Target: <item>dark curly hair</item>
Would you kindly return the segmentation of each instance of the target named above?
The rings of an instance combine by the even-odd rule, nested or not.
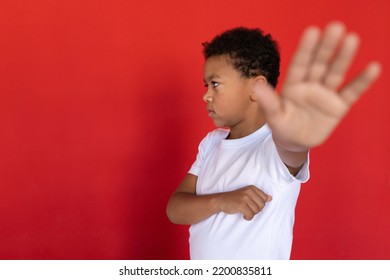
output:
[[[280,56],[278,43],[268,34],[264,35],[263,31],[257,28],[256,29],[252,29],[244,27],[239,27],[232,29],[230,29],[217,36],[210,42],[202,43],[205,60],[213,56],[228,55],[231,60],[233,67],[240,72],[243,77],[248,78],[261,75],[267,78],[268,83],[275,87],[276,87],[278,81],[280,64]]]

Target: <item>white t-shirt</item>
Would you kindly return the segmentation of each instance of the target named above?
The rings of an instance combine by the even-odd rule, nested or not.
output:
[[[201,195],[230,191],[250,185],[255,185],[267,194],[272,196],[272,201],[266,204],[262,211],[250,221],[243,220],[243,214],[227,214],[220,212],[190,227],[190,253],[191,259],[289,259],[291,251],[295,208],[300,189],[300,184],[307,181],[309,177],[309,161],[306,162],[300,172],[295,177],[290,174],[287,168],[278,155],[269,127],[265,125],[252,134],[240,139],[226,140],[229,130],[217,129],[209,133],[200,143],[197,157],[189,172],[197,176],[196,194]]]

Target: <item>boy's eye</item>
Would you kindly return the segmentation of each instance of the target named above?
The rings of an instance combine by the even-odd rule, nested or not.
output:
[[[214,81],[212,82],[211,83],[214,88],[218,86],[219,84],[220,83]]]
[[[209,84],[211,84],[213,88],[215,88],[221,84],[218,82],[213,81]],[[209,85],[206,83],[204,85],[207,89]]]

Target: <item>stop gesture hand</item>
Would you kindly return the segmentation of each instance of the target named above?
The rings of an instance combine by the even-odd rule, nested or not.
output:
[[[313,26],[307,28],[304,32],[288,70],[280,95],[275,94],[274,89],[259,82],[255,87],[255,94],[258,98],[259,103],[263,110],[267,121],[272,130],[275,143],[286,149],[299,151],[322,144],[330,135],[351,107],[361,95],[376,79],[380,73],[380,65],[376,62],[371,62],[357,75],[349,81],[345,83],[344,79],[357,51],[359,43],[359,38],[355,33],[347,32],[345,26],[338,22],[332,22],[323,31]]]

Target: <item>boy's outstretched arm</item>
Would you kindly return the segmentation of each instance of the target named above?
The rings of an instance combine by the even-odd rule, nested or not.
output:
[[[281,158],[289,168],[298,170],[306,159],[308,149],[321,144],[328,138],[352,106],[366,89],[377,79],[381,71],[380,63],[371,62],[357,75],[345,84],[344,80],[348,69],[352,62],[359,45],[359,38],[355,33],[347,32],[344,25],[338,22],[331,22],[323,32],[317,27],[308,27],[304,32],[288,70],[285,82],[279,95],[271,88],[259,82],[255,85],[254,94],[263,110],[268,124],[272,130],[274,140]]]
[[[267,195],[255,186],[247,186],[234,191],[207,195],[196,195],[196,188],[197,176],[188,173],[175,192],[171,197],[168,203],[166,211],[167,215],[171,222],[178,224],[195,224],[217,213],[222,212],[229,214],[241,213],[246,220],[250,220],[261,211],[267,202],[271,201],[272,197]]]

